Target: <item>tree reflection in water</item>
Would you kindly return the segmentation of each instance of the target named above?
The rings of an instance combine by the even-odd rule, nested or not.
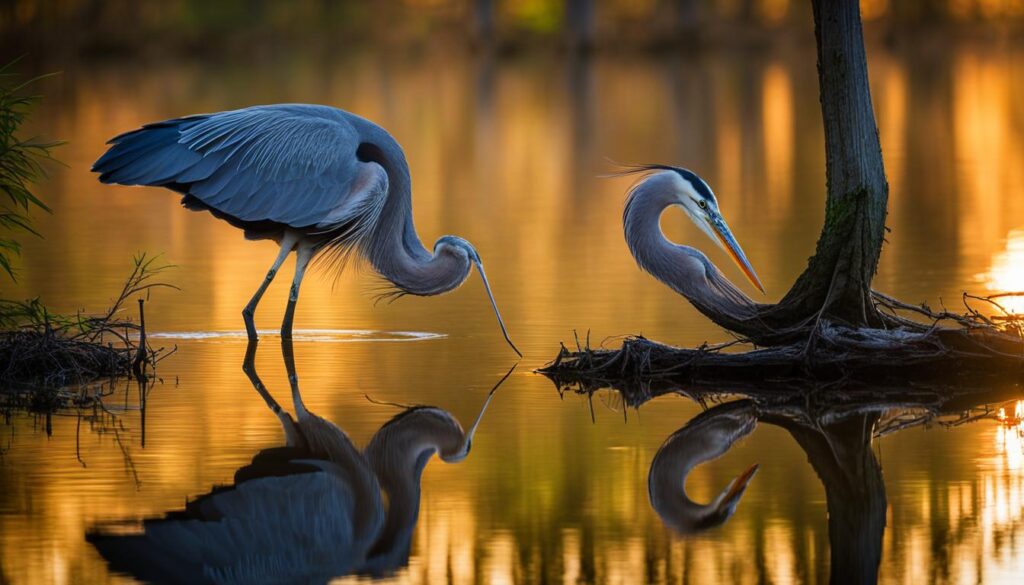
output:
[[[243,368],[255,389],[281,421],[287,444],[262,450],[248,464],[236,471],[233,484],[218,487],[188,503],[184,510],[168,512],[163,518],[146,520],[140,524],[103,524],[86,535],[113,569],[156,583],[183,583],[326,582],[333,577],[355,573],[378,576],[388,574],[408,563],[412,534],[418,518],[421,474],[434,453],[449,464],[461,461],[469,454],[473,435],[495,391],[513,371],[509,371],[493,388],[467,433],[449,412],[433,406],[409,406],[382,426],[361,453],[340,427],[304,409],[290,341],[284,341],[282,347],[296,414],[294,418],[280,406],[261,381],[254,367],[256,342],[249,344]]]
[[[692,502],[683,489],[686,476],[698,465],[720,457],[763,422],[785,429],[803,450],[825,490],[828,519],[831,583],[877,583],[886,523],[887,501],[881,466],[872,448],[874,438],[926,424],[953,426],[990,418],[1015,431],[1023,427],[1024,401],[1019,400],[1020,388],[1012,385],[996,390],[951,391],[947,389],[834,386],[826,389],[809,390],[771,383],[739,389],[689,385],[684,388],[666,381],[616,387],[607,381],[575,380],[570,387],[559,382],[560,391],[565,388],[590,395],[608,385],[621,394],[626,405],[638,407],[656,396],[675,392],[702,403],[721,402],[694,417],[665,441],[654,457],[648,474],[649,502],[667,527],[686,537],[724,524],[732,515],[759,465],[754,464],[732,481],[711,503],[703,505]]]

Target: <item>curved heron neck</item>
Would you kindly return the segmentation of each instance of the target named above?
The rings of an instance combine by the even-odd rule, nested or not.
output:
[[[648,182],[640,184],[629,197],[623,217],[625,237],[631,252],[640,267],[687,299],[702,312],[725,313],[735,318],[745,318],[754,314],[757,304],[728,280],[703,253],[692,247],[676,244],[667,239],[661,228],[660,219],[664,211],[677,203],[665,189],[660,189]]]
[[[699,415],[669,437],[658,450],[651,464],[648,477],[649,496],[653,508],[666,523],[683,532],[695,531],[721,524],[732,514],[731,510],[722,510],[721,505],[733,490],[737,478],[708,504],[699,504],[689,498],[685,490],[685,481],[690,472],[698,465],[715,459],[726,453],[736,441],[750,433],[757,422],[745,404],[736,403],[727,407],[723,405]]]
[[[656,513],[668,524],[683,532],[700,528],[707,523],[722,496],[718,496],[710,504],[700,504],[690,499],[685,490],[685,480],[694,467],[711,458],[688,446],[686,441],[674,441],[672,437],[659,451],[651,465],[648,478],[649,499]]]
[[[353,115],[352,124],[359,131],[362,143],[359,155],[382,165],[388,177],[387,199],[368,247],[364,252],[377,272],[405,292],[420,295],[440,294],[459,286],[467,277],[471,268],[470,264],[450,255],[435,255],[425,248],[417,233],[413,222],[412,207],[411,176],[403,150],[394,138],[382,128],[367,120]]]
[[[413,530],[418,518],[421,488],[420,484],[422,473],[429,459],[436,453],[451,453],[460,450],[464,436],[461,427],[447,412],[435,408],[421,407],[403,413],[384,426],[371,440],[366,449],[366,456],[388,498],[387,516],[379,537],[368,555],[371,572],[387,569],[404,561],[408,554]]]
[[[383,508],[379,482],[365,456],[351,442],[345,432],[331,422],[312,413],[308,413],[308,418],[300,421],[298,427],[311,459],[322,459],[333,463],[336,469],[351,487],[355,500],[362,503],[354,511],[353,520],[355,534],[367,534],[375,531],[374,525],[378,523],[380,514]]]

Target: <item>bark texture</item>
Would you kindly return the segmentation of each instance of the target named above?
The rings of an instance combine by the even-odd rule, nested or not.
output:
[[[824,226],[814,254],[807,267],[781,302],[762,311],[764,320],[775,327],[798,326],[807,319],[820,317],[853,326],[877,327],[884,322],[871,300],[871,283],[876,270],[884,238],[888,188],[870,93],[858,0],[813,0],[820,97],[826,154],[827,200]]]
[[[993,385],[1018,381],[1024,377],[1024,345],[1019,337],[979,330],[933,327],[923,334],[904,330],[854,329],[824,324],[808,340],[737,353],[731,352],[732,344],[687,349],[667,346],[639,337],[628,337],[617,350],[593,349],[587,342],[570,350],[563,345],[555,359],[538,372],[550,377],[557,385],[606,386],[629,388],[725,384],[739,387],[781,381],[794,386],[799,380],[812,390],[822,383],[859,383],[882,387],[907,384],[911,381],[951,391],[981,384]]]

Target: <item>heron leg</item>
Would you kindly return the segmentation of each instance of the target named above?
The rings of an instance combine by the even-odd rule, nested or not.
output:
[[[292,327],[295,309],[299,294],[299,290],[304,274],[306,268],[313,254],[313,246],[301,245],[296,248],[296,262],[295,273],[291,287],[285,314],[281,329],[281,338],[290,340],[292,336]]]
[[[294,248],[299,238],[290,232],[286,232],[282,238],[280,245],[280,251],[272,266],[261,284],[242,312],[243,319],[245,323],[248,339],[252,341],[257,339],[257,334],[254,321],[254,316],[256,308],[266,290],[273,280],[278,270],[288,255]]]
[[[286,369],[292,394],[293,404],[296,413],[296,417],[300,420],[305,419],[308,415],[301,397],[296,369],[295,365],[293,347],[291,338],[282,338],[282,351]]]
[[[251,340],[248,344],[242,368],[252,385],[279,420],[282,426],[288,446],[301,445],[301,437],[296,430],[294,422],[290,416],[273,397],[260,379],[255,367],[255,357],[258,340]]]

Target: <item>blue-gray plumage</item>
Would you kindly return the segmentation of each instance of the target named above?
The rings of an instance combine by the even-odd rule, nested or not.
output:
[[[634,186],[627,199],[623,216],[625,239],[638,265],[687,299],[702,312],[728,316],[732,320],[741,321],[756,317],[759,305],[730,282],[704,254],[692,247],[675,244],[666,238],[660,227],[661,214],[671,206],[680,206],[698,227],[727,252],[748,279],[763,293],[764,289],[753,269],[720,213],[715,197],[706,183],[689,170],[660,165],[649,165],[630,169],[625,173],[652,172]]]
[[[648,479],[648,492],[651,505],[666,525],[683,534],[692,534],[720,525],[732,516],[749,483],[758,469],[758,464],[752,465],[737,477],[710,504],[698,504],[687,496],[684,486],[686,478],[692,469],[702,463],[718,458],[730,449],[735,442],[751,433],[757,425],[755,406],[747,400],[719,405],[698,415],[670,436],[658,450],[651,464]]]
[[[382,426],[361,453],[341,428],[307,410],[300,395],[289,341],[282,346],[291,385],[295,418],[282,408],[265,387],[254,369],[255,343],[250,343],[244,366],[251,383],[282,424],[287,445],[261,450],[249,464],[237,470],[232,485],[220,486],[189,502],[184,509],[136,525],[108,524],[90,530],[87,537],[113,569],[153,583],[324,583],[351,573],[380,576],[408,564],[411,539],[418,519],[421,472],[435,453],[447,463],[458,463],[468,455],[473,436],[496,390],[511,375],[511,370],[493,387],[468,432],[445,410],[427,405],[406,409]]]
[[[452,235],[438,238],[431,252],[424,248],[412,222],[410,171],[401,147],[382,127],[341,109],[318,105],[280,104],[185,117],[149,124],[111,139],[111,147],[92,167],[103,183],[165,187],[181,193],[186,208],[207,211],[243,230],[249,239],[273,239],[281,245],[277,259],[243,313],[250,340],[257,337],[253,317],[258,302],[288,254],[296,251],[296,271],[281,333],[289,338],[299,287],[308,262],[315,256],[339,270],[353,253],[369,261],[376,271],[394,287],[390,294],[436,295],[455,289],[465,281],[474,264],[479,271],[506,340],[516,352],[499,314],[477,251],[468,241]]]

